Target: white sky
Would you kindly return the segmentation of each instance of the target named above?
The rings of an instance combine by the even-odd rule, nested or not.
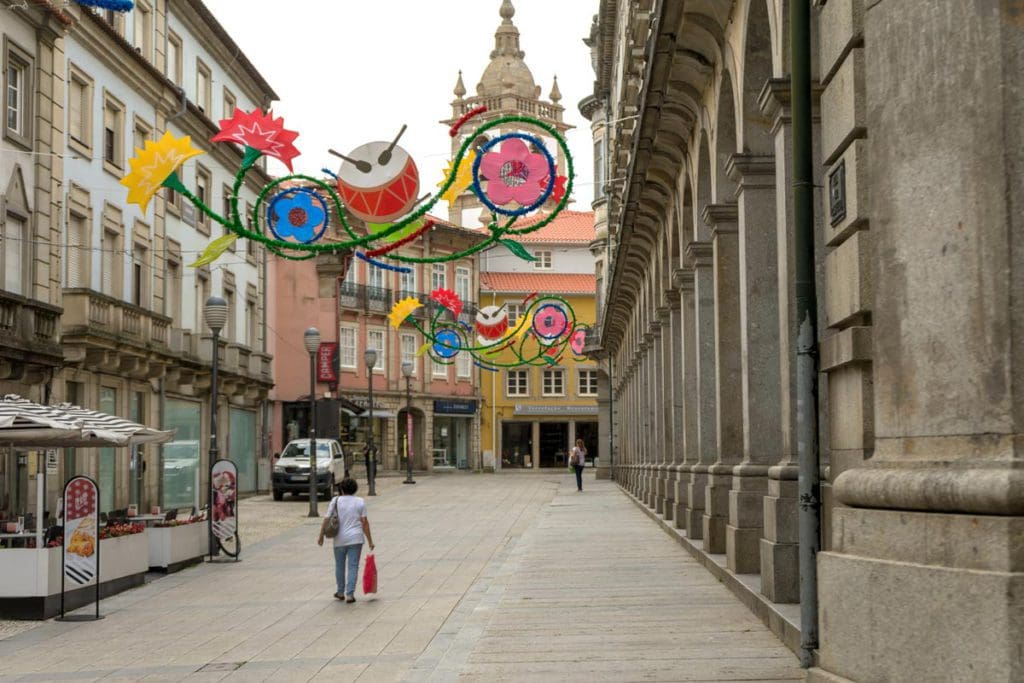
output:
[[[303,154],[294,161],[295,171],[319,176],[323,166],[336,171],[340,161],[326,152],[331,147],[345,154],[364,142],[392,139],[403,123],[409,124],[400,144],[412,154],[420,171],[422,193],[434,191],[451,154],[447,128],[437,122],[450,117],[456,75],[461,68],[468,95],[473,95],[494,46],[494,33],[500,23],[501,0],[293,0],[286,2],[263,0],[205,0],[207,5],[279,95],[274,114],[283,115],[287,127],[300,133],[296,145]],[[526,62],[547,101],[554,75],[558,75],[566,121],[577,127],[567,135],[576,166],[575,210],[589,210],[593,189],[592,140],[588,122],[578,113],[578,101],[592,93],[594,77],[588,48],[581,41],[588,33],[598,0],[513,0]],[[270,169],[274,174],[287,171],[278,164]]]

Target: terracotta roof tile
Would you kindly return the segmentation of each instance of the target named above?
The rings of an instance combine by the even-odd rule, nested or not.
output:
[[[483,292],[530,294],[535,292],[541,294],[587,294],[594,295],[596,291],[596,276],[591,274],[528,273],[496,272],[480,272],[480,287]]]
[[[588,212],[564,210],[555,220],[533,233],[523,235],[509,236],[516,241],[524,244],[543,243],[576,243],[587,244],[595,240],[594,213]],[[513,229],[521,229],[537,223],[544,218],[546,214],[540,214],[516,223]],[[480,228],[481,233],[486,228]]]

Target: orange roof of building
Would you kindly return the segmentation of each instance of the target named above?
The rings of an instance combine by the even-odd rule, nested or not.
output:
[[[480,272],[480,285],[481,291],[500,293],[530,294],[535,292],[541,294],[596,294],[596,278],[595,274],[579,273],[570,274],[550,273]]]
[[[508,236],[516,241],[526,244],[539,243],[579,243],[588,244],[595,240],[594,212],[589,212],[564,210],[550,223],[532,233],[522,235]],[[517,230],[528,227],[544,219],[548,214],[540,214],[516,222],[513,228]],[[481,232],[486,228],[479,228]]]

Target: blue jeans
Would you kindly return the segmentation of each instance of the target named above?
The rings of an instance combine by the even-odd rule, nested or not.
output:
[[[357,582],[362,543],[350,545],[334,547],[336,584],[338,592],[349,596],[354,595]],[[347,565],[347,584],[346,581],[346,563]]]
[[[579,491],[582,491],[582,477],[584,466],[582,465],[574,465],[575,472],[577,485]]]

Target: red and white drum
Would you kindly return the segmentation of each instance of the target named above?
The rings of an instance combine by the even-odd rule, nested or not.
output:
[[[383,154],[392,144],[388,142],[379,141],[365,144],[347,154],[352,161],[346,160],[339,168],[337,186],[344,203],[351,213],[368,222],[381,223],[393,221],[407,214],[416,203],[419,187],[419,177],[416,165],[407,151],[397,146],[392,147],[390,158]],[[383,164],[379,163],[382,158],[388,161]]]

